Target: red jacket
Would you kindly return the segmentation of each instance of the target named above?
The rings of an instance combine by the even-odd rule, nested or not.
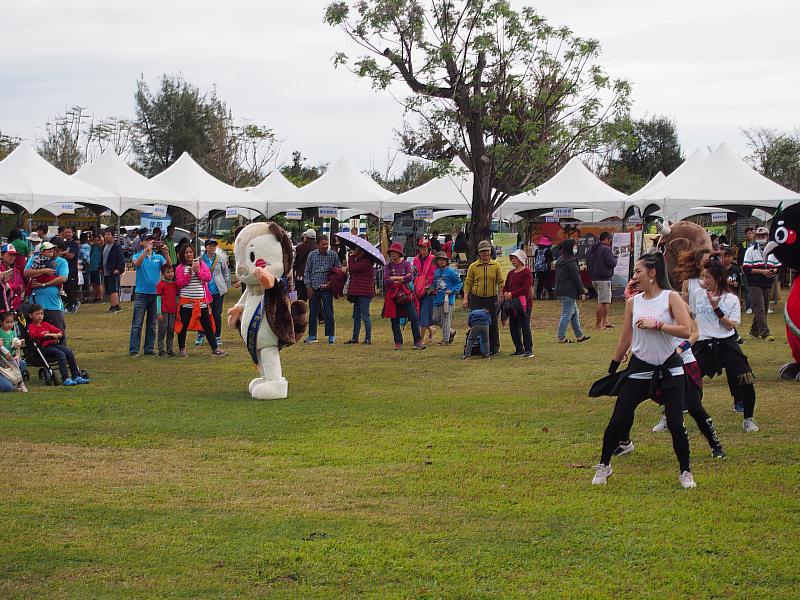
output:
[[[157,284],[156,291],[161,298],[161,313],[177,314],[177,298],[179,294],[178,285],[176,281],[161,281]]]
[[[50,337],[46,338],[43,336],[47,333],[62,333],[62,331],[54,326],[47,322],[43,321],[40,325],[30,321],[28,328],[28,332],[31,339],[42,348],[58,343],[60,341]]]
[[[351,255],[348,260],[348,273],[350,277],[348,292],[348,296],[374,297],[375,293],[375,285],[374,264],[372,260],[365,256],[358,258]]]
[[[512,269],[507,275],[503,291],[505,293],[511,293],[512,297],[523,297],[529,301],[532,295],[533,275],[529,268],[525,267],[522,271],[518,273]]]

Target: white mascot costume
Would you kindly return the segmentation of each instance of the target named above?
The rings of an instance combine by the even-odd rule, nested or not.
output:
[[[261,376],[249,382],[249,392],[253,398],[262,400],[286,398],[288,394],[288,382],[282,375],[279,350],[295,343],[297,336],[301,336],[307,325],[307,308],[304,302],[289,300],[291,270],[293,259],[293,249],[288,235],[280,226],[271,222],[249,224],[240,230],[235,240],[234,251],[237,278],[243,284],[243,293],[236,305],[228,311],[228,322],[230,326],[238,329]]]

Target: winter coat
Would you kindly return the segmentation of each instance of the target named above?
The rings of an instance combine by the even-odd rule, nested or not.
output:
[[[609,281],[612,279],[617,262],[617,257],[614,256],[610,247],[600,242],[595,242],[588,250],[586,257],[588,272],[592,281]]]
[[[351,255],[348,260],[348,273],[350,278],[349,282],[348,291],[348,297],[374,297],[375,293],[375,286],[374,263],[368,256],[362,256],[357,258]]]
[[[500,264],[495,260],[491,259],[486,263],[482,263],[479,259],[472,263],[468,269],[464,284],[465,291],[471,295],[486,298],[496,296],[502,290],[505,279]]]
[[[555,292],[557,296],[564,296],[576,299],[583,293],[585,289],[580,276],[577,256],[567,257],[561,255],[556,262],[556,271]]]

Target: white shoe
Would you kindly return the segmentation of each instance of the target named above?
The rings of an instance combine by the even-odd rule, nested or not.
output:
[[[662,415],[659,421],[651,430],[656,433],[660,433],[667,432],[668,428],[666,416],[662,414]]]
[[[752,308],[745,310],[746,314],[748,314],[749,315],[753,313]]]
[[[759,431],[759,428],[755,421],[751,418],[748,418],[743,420],[743,431],[746,433],[750,433]]]
[[[613,451],[613,455],[618,457],[619,456],[623,456],[632,453],[634,450],[634,445],[632,441],[628,441],[628,443],[620,443],[617,448]]]
[[[593,478],[592,483],[594,485],[603,485],[607,484],[607,479],[613,472],[610,465],[605,465],[601,463],[596,466],[596,472]]]
[[[686,489],[696,488],[697,486],[690,471],[683,471],[680,476],[679,480],[683,488]]]
[[[768,309],[767,313],[770,314],[774,314],[774,310],[770,308],[771,309]]]

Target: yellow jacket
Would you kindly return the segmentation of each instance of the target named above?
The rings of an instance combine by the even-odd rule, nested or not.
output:
[[[500,264],[495,260],[490,259],[487,263],[483,263],[479,260],[477,260],[469,266],[465,280],[464,287],[464,291],[472,295],[483,297],[492,297],[496,296],[501,292],[504,285],[505,278]]]

